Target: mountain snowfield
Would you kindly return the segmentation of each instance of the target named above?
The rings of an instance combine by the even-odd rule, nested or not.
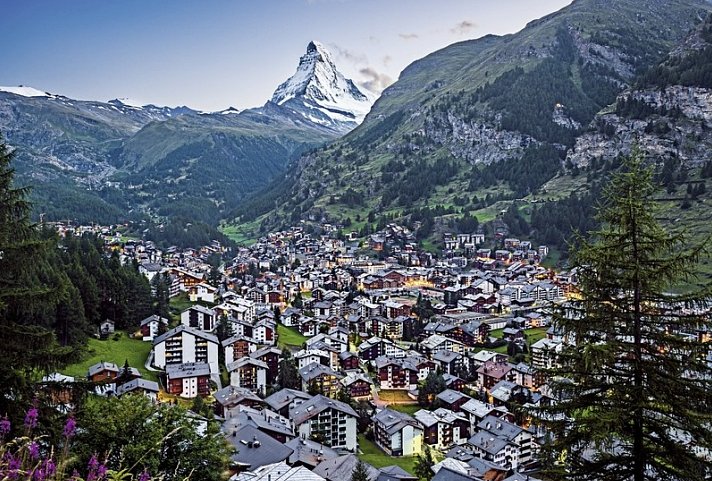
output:
[[[21,85],[16,87],[0,86],[0,92],[5,92],[26,97],[55,97],[54,95],[31,87]]]
[[[313,122],[343,130],[350,130],[363,121],[376,99],[375,94],[358,88],[351,80],[344,77],[337,69],[330,53],[321,43],[313,41],[308,44],[306,53],[301,57],[295,74],[277,88],[272,97],[271,102],[294,111]]]

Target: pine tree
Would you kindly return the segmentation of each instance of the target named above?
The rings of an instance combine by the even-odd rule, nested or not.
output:
[[[434,474],[432,467],[435,463],[432,457],[432,454],[429,447],[425,444],[423,454],[418,454],[415,461],[414,468],[414,474],[422,481],[430,481]]]
[[[369,477],[366,465],[363,461],[359,460],[358,461],[352,473],[350,481],[369,481]]]
[[[279,365],[279,372],[277,378],[277,383],[280,388],[301,389],[301,379],[295,362],[289,350],[285,348],[283,351],[282,359]]]
[[[12,155],[7,146],[0,139],[0,330],[4,344],[0,350],[0,412],[7,412],[12,415],[13,408],[18,408],[20,398],[33,396],[31,381],[41,374],[57,368],[68,361],[73,354],[73,348],[59,346],[55,335],[56,309],[61,294],[60,289],[52,283],[57,278],[51,262],[51,243],[41,238],[38,231],[30,221],[30,205],[26,199],[29,190],[13,187],[14,171],[11,167]]]
[[[711,466],[694,453],[696,447],[709,449],[712,445],[712,394],[709,387],[710,367],[705,361],[710,346],[696,341],[695,331],[711,326],[707,307],[710,291],[705,288],[677,295],[681,283],[695,280],[695,266],[704,251],[702,247],[687,248],[685,235],[668,232],[657,223],[652,168],[645,167],[639,153],[625,160],[605,193],[605,201],[598,215],[602,227],[592,233],[590,240],[582,240],[571,262],[578,268],[581,299],[569,303],[556,314],[555,321],[572,340],[562,351],[559,367],[548,372],[551,389],[560,400],[538,415],[554,436],[552,447],[564,461],[549,473],[555,478],[583,480],[702,480]]]

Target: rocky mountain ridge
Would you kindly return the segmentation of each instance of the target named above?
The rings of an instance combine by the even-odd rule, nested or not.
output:
[[[227,211],[236,207],[243,198],[283,172],[287,163],[307,149],[334,139],[356,126],[370,108],[371,101],[337,70],[328,52],[319,44],[312,42],[302,61],[311,65],[300,72],[303,90],[292,78],[277,89],[286,93],[284,85],[293,87],[288,98],[280,97],[280,103],[269,101],[262,107],[240,111],[232,108],[212,113],[201,112],[185,107],[174,108],[139,104],[128,99],[116,99],[106,102],[78,100],[28,87],[0,87],[0,131],[8,144],[16,150],[16,165],[19,183],[32,186],[36,210],[50,220],[71,218],[108,223],[130,218],[174,216],[216,224]]]

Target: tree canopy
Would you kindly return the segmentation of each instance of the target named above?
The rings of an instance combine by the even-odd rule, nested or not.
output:
[[[626,160],[604,193],[604,203],[597,217],[602,226],[588,239],[579,239],[580,245],[574,252],[573,263],[579,274],[580,300],[571,301],[556,313],[555,321],[569,339],[559,359],[560,366],[548,371],[551,391],[558,399],[552,406],[536,414],[553,435],[552,445],[564,461],[551,468],[551,476],[557,479],[595,480],[702,480],[711,463],[698,457],[696,450],[712,446],[712,394],[709,389],[710,367],[706,359],[710,348],[697,338],[698,329],[710,329],[709,305],[710,289],[703,288],[680,294],[680,283],[694,279],[696,266],[704,247],[690,247],[684,234],[667,232],[656,220],[657,207],[653,198],[657,188],[653,181],[653,171],[636,152]]]

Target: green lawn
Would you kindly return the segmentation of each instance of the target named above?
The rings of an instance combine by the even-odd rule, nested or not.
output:
[[[408,403],[413,402],[413,399],[408,396],[407,391],[403,390],[388,390],[384,389],[378,391],[378,395],[380,399],[386,402],[404,402]]]
[[[113,340],[113,336],[105,340],[100,340],[93,338],[88,339],[87,351],[82,360],[66,367],[62,372],[67,375],[79,378],[83,378],[87,376],[88,368],[92,365],[102,361],[112,362],[121,368],[126,360],[128,360],[129,365],[138,369],[146,380],[157,380],[156,373],[145,369],[144,365],[152,346],[152,342],[145,342],[138,339],[131,339],[125,333],[120,332],[120,339],[117,341]]]
[[[387,406],[390,409],[413,416],[418,410],[422,409],[420,405],[416,404],[391,404]]]
[[[366,439],[364,435],[358,434],[358,441],[361,453],[357,455],[361,460],[377,468],[396,465],[408,472],[414,474],[415,457],[393,457],[388,455],[384,452],[374,443]]]
[[[278,344],[279,348],[290,347],[301,347],[307,338],[300,333],[296,330],[292,328],[285,326],[281,324],[277,324]]]
[[[189,299],[187,292],[181,292],[179,295],[174,297],[169,300],[169,305],[171,309],[172,313],[178,316],[185,310],[194,305]]]

